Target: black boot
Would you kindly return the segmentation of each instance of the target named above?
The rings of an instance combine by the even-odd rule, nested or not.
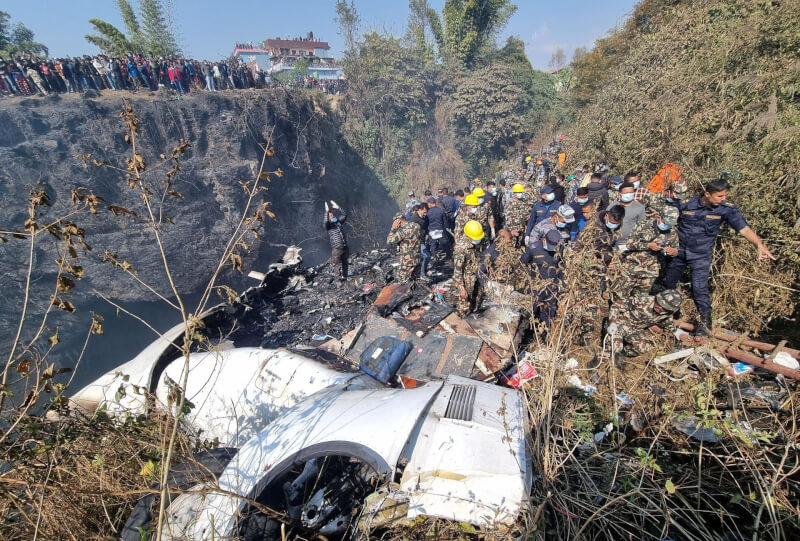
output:
[[[622,352],[616,352],[614,355],[614,362],[617,369],[621,370],[625,370],[626,366],[626,355]]]
[[[713,326],[711,313],[707,313],[705,314],[700,314],[700,320],[699,320],[695,330],[695,336],[708,336],[711,331]]]

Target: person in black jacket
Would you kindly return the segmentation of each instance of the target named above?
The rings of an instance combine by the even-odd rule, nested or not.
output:
[[[427,215],[428,223],[428,232],[431,257],[436,257],[438,253],[444,254],[448,252],[449,246],[449,240],[447,230],[453,227],[451,223],[452,219],[443,208],[443,204],[441,200],[438,201],[432,197],[427,199],[428,209]]]
[[[332,264],[338,269],[339,279],[344,282],[348,275],[348,264],[349,250],[344,231],[342,227],[347,217],[346,213],[341,209],[335,201],[330,200],[330,208],[327,201],[325,204],[325,216],[323,225],[328,233],[332,249],[331,260]],[[338,211],[335,215],[334,211]]]

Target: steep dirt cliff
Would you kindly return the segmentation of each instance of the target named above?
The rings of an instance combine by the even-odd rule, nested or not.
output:
[[[175,223],[165,228],[165,245],[172,273],[182,292],[192,292],[204,285],[218,262],[223,247],[240,216],[247,197],[240,183],[254,180],[262,154],[260,143],[272,138],[276,154],[268,163],[267,170],[283,169],[286,175],[272,180],[261,197],[271,202],[278,221],[266,223],[264,239],[253,244],[243,266],[245,271],[262,267],[282,250],[281,245],[301,243],[307,261],[316,262],[328,257],[327,237],[321,226],[323,201],[332,198],[351,212],[353,225],[349,231],[354,248],[366,240],[372,244],[386,229],[388,219],[397,206],[357,156],[341,139],[338,119],[324,96],[278,90],[194,94],[180,101],[156,95],[133,95],[130,100],[140,121],[138,148],[156,178],[167,169],[155,170],[161,153],[168,154],[181,138],[190,143],[174,186],[184,198],[170,198],[163,210]],[[124,159],[131,155],[121,120],[122,93],[0,101],[0,202],[4,206],[0,229],[20,229],[27,218],[26,203],[30,187],[41,181],[53,202],[52,214],[68,211],[72,190],[87,186],[108,202],[140,211],[138,216],[113,216],[107,211],[74,220],[86,230],[86,242],[94,249],[80,256],[86,274],[70,297],[80,311],[92,288],[121,301],[152,299],[152,295],[118,270],[101,263],[105,249],[132,263],[140,278],[164,294],[168,288],[157,247],[142,214],[140,195],[129,187],[122,172],[85,165],[77,156],[86,154],[124,168]],[[0,278],[7,301],[0,317],[0,340],[5,343],[16,328],[27,254],[24,240],[14,240],[0,246]],[[56,256],[53,244],[41,243],[36,251],[33,313],[40,312],[48,304]],[[221,282],[242,285],[241,275],[230,271]]]

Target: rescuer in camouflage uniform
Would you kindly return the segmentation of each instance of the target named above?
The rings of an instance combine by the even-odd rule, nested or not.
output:
[[[679,213],[678,209],[672,206],[666,206],[653,220],[641,220],[634,226],[626,244],[627,248],[621,257],[620,265],[615,270],[610,289],[612,304],[633,294],[646,294],[650,292],[654,282],[658,279],[666,265],[667,257],[672,257],[678,254],[679,241],[677,233],[674,229]]]
[[[524,232],[526,228],[531,209],[531,205],[525,198],[524,186],[518,182],[512,189],[513,196],[505,205],[505,229],[511,233],[514,239],[514,245],[519,248],[524,242]]]
[[[481,205],[477,196],[470,194],[465,197],[462,205],[460,205],[456,214],[454,229],[454,235],[456,243],[464,234],[464,228],[467,222],[474,220],[480,223],[484,231],[489,231],[489,224],[490,210],[487,205]]]
[[[632,357],[642,354],[654,345],[654,334],[649,328],[655,326],[661,329],[666,333],[672,334],[676,329],[672,315],[679,309],[683,299],[682,295],[675,289],[667,289],[654,296],[647,294],[632,296],[625,302],[612,307],[607,331],[611,338],[614,360],[619,368],[624,368],[626,356]]]
[[[406,220],[402,215],[393,221],[392,228],[387,238],[387,243],[397,246],[400,257],[400,264],[396,274],[397,282],[406,282],[415,279],[418,273],[421,260],[421,229],[418,223]]]
[[[457,241],[454,249],[453,276],[453,282],[458,293],[457,312],[460,317],[464,317],[479,307],[482,293],[482,289],[478,279],[477,272],[481,264],[480,255],[483,249],[484,231],[480,223],[476,221],[468,221],[462,230],[462,234]]]
[[[661,193],[652,193],[645,198],[644,201],[646,208],[646,218],[652,218],[661,213],[665,207],[673,207],[677,209],[681,202],[685,199],[688,192],[688,187],[683,182],[674,182]]]

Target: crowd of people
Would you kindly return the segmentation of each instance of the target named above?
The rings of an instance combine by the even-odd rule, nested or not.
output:
[[[539,157],[529,152],[495,179],[484,183],[477,179],[454,193],[442,185],[435,195],[427,189],[421,199],[411,190],[404,211],[393,220],[387,240],[399,253],[398,281],[428,281],[433,271],[431,267],[452,260],[453,272],[451,290],[455,292],[457,312],[462,317],[480,309],[487,282],[531,295],[531,315],[546,333],[559,310],[559,301],[571,290],[573,302],[567,316],[576,324],[579,345],[588,345],[604,321],[616,364],[624,369],[627,357],[643,354],[657,339],[652,329],[674,332],[674,316],[684,300],[677,287],[687,266],[691,268],[691,291],[699,316],[696,332],[704,336],[713,327],[709,291],[709,271],[715,238],[727,224],[757,247],[758,259],[774,258],[734,204],[727,201],[729,186],[724,178],[708,181],[700,194],[692,195],[686,182],[676,177],[661,187],[652,182],[645,187],[637,170],[618,177],[604,164],[580,167],[567,177],[563,173],[565,154],[558,148]],[[326,210],[324,223],[329,235],[342,281],[347,278],[347,248],[342,226],[346,216],[336,205]],[[578,261],[579,279],[566,284],[565,277],[569,260]]]
[[[113,57],[105,55],[43,59],[28,55],[19,55],[6,59],[0,58],[0,94],[7,96],[44,96],[55,93],[79,93],[91,90],[137,91],[156,91],[162,88],[170,88],[180,96],[195,91],[214,91],[285,86],[293,88],[319,89],[326,93],[335,94],[343,90],[344,81],[318,79],[308,75],[300,75],[288,81],[276,80],[253,64],[243,64],[226,60],[216,61],[202,61],[183,58],[167,58],[149,59],[141,55],[131,54],[124,57]]]

